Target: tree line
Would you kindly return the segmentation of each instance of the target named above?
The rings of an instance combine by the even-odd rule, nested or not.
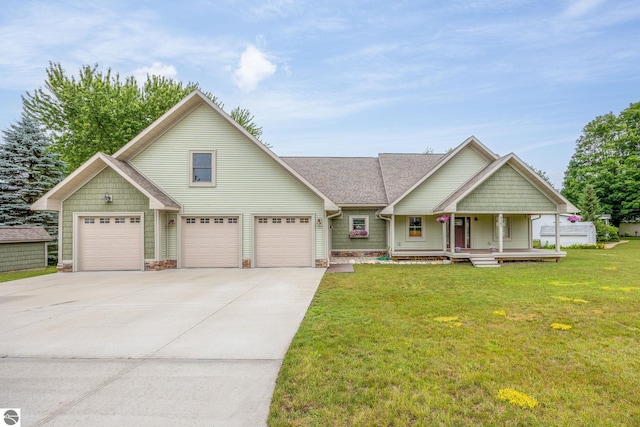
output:
[[[225,108],[217,97],[201,89],[198,83],[184,83],[165,77],[149,75],[141,85],[132,75],[122,78],[111,70],[101,71],[97,65],[81,67],[77,77],[66,72],[59,63],[51,62],[46,70],[44,86],[22,96],[23,113],[18,121],[2,132],[4,140],[0,144],[0,225],[42,225],[55,237],[57,222],[55,212],[30,212],[30,205],[98,151],[113,154],[192,91],[200,90],[220,108]],[[611,213],[613,224],[640,219],[640,102],[632,104],[618,115],[610,113],[597,117],[585,126],[576,142],[575,151],[565,172],[562,194],[582,210],[583,218],[598,222],[601,213]],[[229,115],[258,140],[271,149],[270,145],[261,140],[262,130],[254,121],[254,117],[247,108],[235,107]],[[549,178],[543,170],[532,168],[547,182]],[[55,245],[51,245],[51,252],[55,256]]]

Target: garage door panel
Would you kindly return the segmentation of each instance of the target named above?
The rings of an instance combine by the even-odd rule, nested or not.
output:
[[[255,223],[255,241],[256,267],[285,267],[312,266],[312,231],[310,217],[258,217]]]
[[[237,217],[183,217],[182,229],[183,243],[182,266],[186,268],[239,267],[239,222]]]
[[[142,265],[143,250],[142,235],[142,228],[140,217],[103,217],[79,217],[79,230],[80,234],[79,241],[79,251],[80,263],[79,270],[84,271],[121,270],[140,270]]]

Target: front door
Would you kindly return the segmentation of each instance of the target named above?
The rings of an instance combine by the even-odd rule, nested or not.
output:
[[[455,247],[466,248],[470,247],[470,217],[456,217],[455,220],[454,230],[455,232]]]

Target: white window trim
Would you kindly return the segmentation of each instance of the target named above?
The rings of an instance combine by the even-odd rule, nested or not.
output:
[[[410,215],[406,217],[406,241],[426,241],[426,216],[418,215]],[[421,225],[422,237],[410,237],[410,219],[415,217],[421,218]]]
[[[364,219],[365,221],[365,230],[367,231],[367,235],[365,236],[350,236],[350,238],[368,238],[370,234],[369,225],[369,216],[367,215],[350,215],[349,218],[349,228],[348,232],[350,233],[354,228],[354,220],[359,219]]]
[[[503,215],[503,224],[505,225],[503,233],[503,241],[512,241],[512,235],[513,221],[511,215]],[[493,219],[493,241],[497,242],[499,240],[497,223],[498,223],[499,216],[494,214]]]
[[[217,171],[217,155],[216,150],[190,150],[189,153],[189,186],[196,187],[216,187]],[[211,182],[197,182],[193,181],[193,154],[211,154],[211,165],[212,171]]]

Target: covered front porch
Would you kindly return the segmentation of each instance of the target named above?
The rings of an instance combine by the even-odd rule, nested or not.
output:
[[[561,251],[559,244],[552,250],[534,249],[532,222],[540,215],[509,212],[488,213],[460,212],[450,212],[436,215],[396,215],[390,220],[389,257],[400,261],[423,260],[449,260],[453,262],[473,262],[481,260],[493,263],[499,263],[513,261],[556,261],[566,256],[566,252]],[[557,226],[556,233],[560,233]]]

